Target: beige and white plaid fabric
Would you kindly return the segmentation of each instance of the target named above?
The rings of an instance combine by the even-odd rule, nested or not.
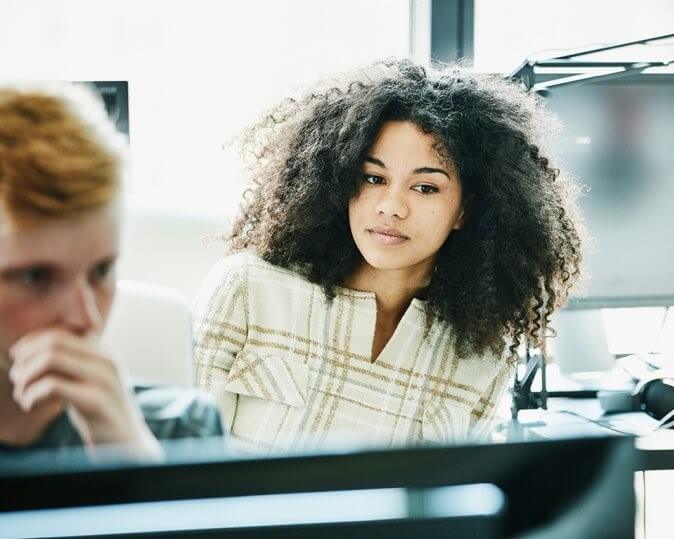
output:
[[[424,440],[449,443],[484,437],[491,425],[496,408],[513,371],[507,362],[490,358],[455,359],[451,344],[451,334],[446,325],[437,324],[424,337],[423,302],[415,298],[375,363],[369,361],[376,319],[375,294],[340,288],[332,304],[327,303],[320,287],[287,270],[270,265],[251,253],[240,253],[223,259],[210,273],[194,305],[195,335],[195,371],[197,384],[211,393],[219,404],[224,422],[236,443],[253,452],[315,449],[345,442],[380,446],[410,445]]]

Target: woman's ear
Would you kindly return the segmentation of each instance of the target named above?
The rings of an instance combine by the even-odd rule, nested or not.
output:
[[[453,227],[453,230],[458,230],[462,228],[464,223],[465,214],[465,210],[463,205],[462,204],[459,215]]]
[[[470,211],[472,204],[474,200],[474,194],[470,194],[463,197],[462,203],[460,208],[459,215],[454,225],[453,230],[458,230],[464,227],[467,215],[467,211]]]

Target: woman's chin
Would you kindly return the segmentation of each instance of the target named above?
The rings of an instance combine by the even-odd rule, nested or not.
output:
[[[389,271],[409,269],[415,264],[406,257],[396,256],[392,254],[382,254],[378,253],[373,255],[364,257],[365,260],[370,267],[376,270]]]

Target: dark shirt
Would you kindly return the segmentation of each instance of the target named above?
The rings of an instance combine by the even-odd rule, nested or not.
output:
[[[141,410],[147,425],[158,440],[172,440],[186,438],[221,436],[223,431],[219,413],[209,396],[196,389],[177,386],[157,385],[133,385],[135,399]],[[63,413],[52,422],[39,439],[29,446],[11,447],[0,443],[0,450],[19,450],[56,448],[82,445],[82,441],[77,431],[70,422],[66,413]]]

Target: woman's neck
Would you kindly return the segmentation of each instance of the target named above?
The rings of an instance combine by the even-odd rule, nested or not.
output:
[[[345,286],[357,290],[374,292],[377,306],[377,327],[390,326],[394,328],[401,319],[414,297],[418,296],[421,291],[427,287],[430,280],[430,271],[425,268],[407,268],[403,270],[382,270],[374,268],[368,264],[364,264],[345,281]]]

